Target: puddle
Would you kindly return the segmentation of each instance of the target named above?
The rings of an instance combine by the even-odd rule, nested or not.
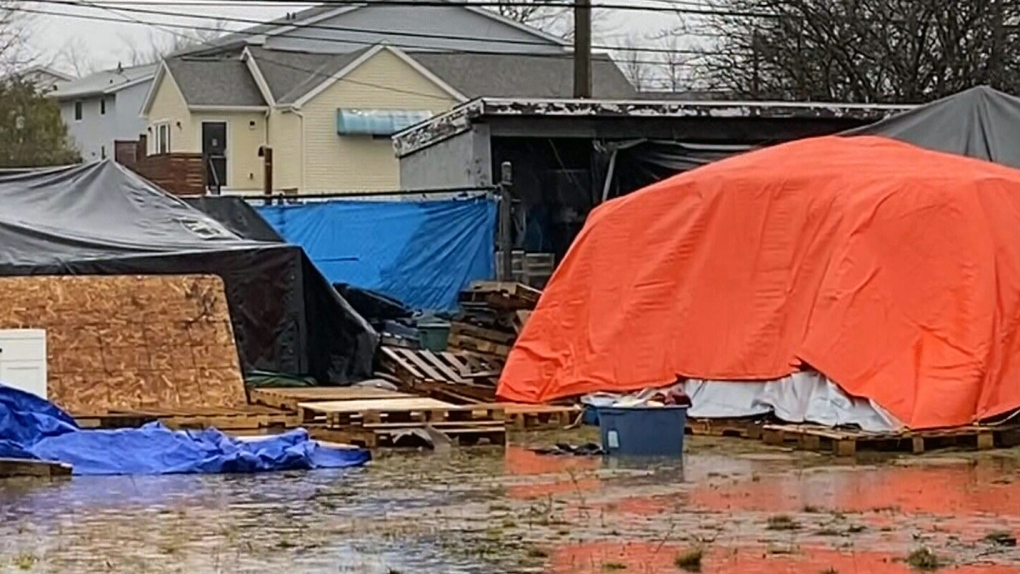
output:
[[[764,450],[750,442],[691,439],[686,461],[616,461],[597,458],[539,456],[521,447],[468,449],[444,453],[384,453],[368,468],[345,472],[299,472],[249,476],[93,477],[57,483],[0,483],[0,572],[207,572],[498,573],[679,572],[676,557],[693,548],[704,548],[702,571],[777,574],[827,571],[884,574],[911,572],[903,561],[911,551],[927,546],[951,564],[944,571],[966,574],[1020,572],[1020,551],[984,540],[992,532],[1020,533],[1020,481],[1014,481],[1019,457],[1011,455],[921,457],[856,465],[814,455]],[[578,434],[571,442],[589,440]]]

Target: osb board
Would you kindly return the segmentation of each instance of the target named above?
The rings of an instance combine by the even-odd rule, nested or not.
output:
[[[0,328],[41,328],[47,331],[48,391],[52,401],[76,415],[100,414],[108,411],[154,407],[183,410],[189,407],[235,407],[247,403],[222,280],[215,276],[161,276],[90,276],[56,277],[45,276],[0,278]]]

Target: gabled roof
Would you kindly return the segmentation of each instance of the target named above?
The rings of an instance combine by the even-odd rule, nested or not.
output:
[[[189,107],[202,106],[233,107],[255,107],[266,106],[266,102],[247,67],[238,56],[231,55],[227,57],[193,57],[185,56],[175,57],[165,61],[165,70],[171,74]]]
[[[322,4],[291,13],[279,18],[234,32],[228,34],[199,46],[186,49],[172,55],[177,56],[191,54],[215,53],[219,50],[244,46],[261,45],[267,37],[275,36],[310,26],[320,26],[321,22],[340,15],[368,7],[374,4],[373,0],[360,3],[351,3],[343,2]],[[561,38],[506,17],[492,10],[477,6],[465,5],[450,0],[450,6],[462,8],[498,23],[524,32],[542,41],[567,48],[572,44]]]
[[[106,94],[110,94],[134,85],[149,81],[154,77],[159,64],[150,64],[148,65],[136,66],[100,71],[80,79],[74,80],[64,84],[49,95],[60,100]]]
[[[254,46],[247,47],[246,51],[254,60],[276,104],[300,105],[310,94],[342,79],[344,75],[368,60],[381,49],[386,49],[406,61],[461,102],[474,97],[570,97],[572,93],[572,62],[569,57],[519,54],[473,54],[434,52],[420,52],[409,54],[398,48],[382,44],[347,54],[337,55],[270,50]],[[637,93],[610,57],[596,56],[593,63],[593,91],[596,98],[632,98]]]
[[[573,96],[573,60],[568,56],[513,54],[471,54],[432,52],[412,53],[413,58],[467,97],[565,98]],[[636,96],[636,91],[613,61],[607,56],[595,56],[592,63],[593,98],[628,99]]]
[[[256,46],[248,46],[246,50],[254,60],[276,104],[292,104],[314,88],[346,67],[369,51],[369,47],[342,55],[269,50]]]

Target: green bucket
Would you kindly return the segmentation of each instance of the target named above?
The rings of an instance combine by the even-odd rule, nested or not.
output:
[[[421,323],[418,325],[420,345],[422,349],[439,352],[446,351],[450,332],[450,324],[445,322],[431,322],[427,323]]]

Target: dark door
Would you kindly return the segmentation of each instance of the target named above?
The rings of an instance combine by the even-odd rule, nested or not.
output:
[[[202,122],[202,152],[205,159],[207,182],[208,187],[218,193],[227,183],[226,137],[227,127],[225,122]]]

